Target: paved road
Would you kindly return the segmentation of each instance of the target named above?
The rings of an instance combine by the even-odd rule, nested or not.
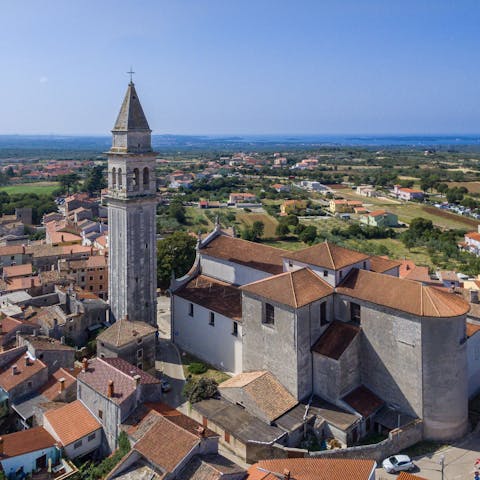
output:
[[[444,455],[444,480],[473,480],[474,476],[474,463],[480,456],[480,431],[453,445],[437,453],[426,455],[414,459],[417,469],[414,473],[429,480],[441,480],[441,460]],[[396,475],[387,474],[383,469],[379,468],[376,473],[377,480],[397,478]]]

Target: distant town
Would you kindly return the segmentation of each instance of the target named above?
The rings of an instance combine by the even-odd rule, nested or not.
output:
[[[95,479],[242,480],[385,479],[401,471],[399,479],[426,478],[471,478],[477,461],[480,412],[480,152],[467,146],[304,146],[231,150],[223,148],[153,151],[150,126],[131,80],[116,119],[108,152],[61,149],[41,154],[12,146],[0,152],[0,477],[11,479]]]

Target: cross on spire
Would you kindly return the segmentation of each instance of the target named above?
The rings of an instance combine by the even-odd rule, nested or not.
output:
[[[126,72],[126,73],[130,75],[130,83],[133,83],[133,74],[135,74],[135,73],[132,68],[133,67],[130,67],[130,71]]]

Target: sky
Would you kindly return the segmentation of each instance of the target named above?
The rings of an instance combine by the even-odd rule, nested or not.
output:
[[[480,0],[469,0],[97,0],[0,0],[0,134],[43,134],[108,135],[114,123],[129,80],[126,72],[133,66],[136,89],[154,134],[451,134],[480,133]]]

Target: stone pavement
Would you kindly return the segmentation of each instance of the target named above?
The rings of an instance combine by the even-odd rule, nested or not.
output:
[[[475,462],[480,456],[480,431],[472,434],[453,445],[433,454],[428,454],[414,459],[417,469],[412,473],[430,480],[441,480],[441,461],[443,455],[444,457],[444,480],[473,480],[475,471],[474,466]],[[396,475],[387,474],[382,468],[377,468],[376,475],[377,480],[396,478]]]

